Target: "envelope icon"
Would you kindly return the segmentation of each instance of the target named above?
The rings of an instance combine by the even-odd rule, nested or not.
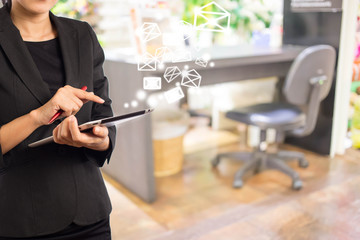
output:
[[[174,88],[164,93],[164,95],[169,104],[173,103],[183,98],[184,96],[184,94],[181,88],[182,87],[177,87],[175,88]]]
[[[202,46],[200,44],[196,44],[194,47],[194,48],[198,53],[202,48]]]
[[[138,70],[141,71],[156,71],[156,67],[157,63],[156,58],[154,58],[151,54],[147,53],[146,53],[140,57],[138,61]]]
[[[187,51],[188,50],[179,49],[174,52],[172,61],[173,63],[184,62],[192,61],[192,57],[191,52]]]
[[[167,61],[170,61],[172,59],[172,55],[171,50],[167,47],[161,47],[157,49],[156,50],[155,56],[158,63],[163,63]]]
[[[183,72],[183,76],[182,80],[181,85],[184,86],[191,88],[199,88],[200,86],[202,77],[201,76],[196,70],[192,69],[192,70],[185,72]]]
[[[146,90],[160,90],[161,88],[161,77],[144,77],[143,80],[143,88]]]
[[[140,35],[141,33],[142,39],[145,43],[146,42],[150,41],[160,36],[161,36],[161,32],[159,28],[158,24],[155,23],[145,22],[142,26],[140,30]]]
[[[165,80],[169,83],[176,79],[177,78],[182,75],[182,73],[180,69],[176,66],[172,67],[168,67],[165,71],[164,76]]]
[[[197,58],[195,62],[196,65],[206,68],[208,63],[208,61],[203,58]]]
[[[203,31],[222,32],[229,30],[230,26],[230,22],[231,14],[224,9],[220,5],[213,1],[197,10],[195,12],[194,26],[195,26],[197,30]]]
[[[178,27],[177,32],[178,30],[181,35],[182,33],[183,39],[184,41],[190,38],[195,34],[195,30],[193,25],[187,22],[182,20],[183,21],[179,21],[177,25],[178,25]]]
[[[181,33],[163,33],[162,37],[162,41],[164,46],[179,47],[184,45],[183,37]]]

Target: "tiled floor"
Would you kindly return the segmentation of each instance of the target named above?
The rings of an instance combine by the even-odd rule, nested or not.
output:
[[[232,142],[229,146],[215,147],[186,155],[183,172],[172,176],[157,179],[157,201],[152,204],[146,204],[118,184],[108,185],[114,209],[111,217],[111,221],[114,240],[123,239],[180,240],[197,239],[201,240],[236,239],[321,239],[360,239],[360,151],[349,149],[344,156],[339,156],[333,159],[305,151],[306,156],[310,163],[309,169],[300,169],[295,162],[290,164],[300,175],[304,182],[304,189],[298,192],[290,189],[291,181],[286,175],[273,171],[266,171],[247,179],[246,184],[242,189],[235,189],[231,187],[234,173],[242,164],[237,162],[223,161],[216,170],[211,167],[210,162],[217,152],[246,149],[241,145]],[[294,150],[294,147],[284,146],[285,148]],[[107,180],[112,183],[111,178]]]
[[[113,210],[111,214],[111,222],[112,236],[114,240],[118,240],[122,239],[133,240],[147,239],[152,236],[157,236],[157,235],[166,231],[166,228],[165,228],[152,219],[143,211],[133,203],[123,194],[106,181],[106,184],[112,203]]]

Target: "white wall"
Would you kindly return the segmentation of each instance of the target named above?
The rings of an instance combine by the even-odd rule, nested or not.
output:
[[[331,154],[332,158],[336,154],[345,154],[345,142],[347,130],[350,95],[350,88],[352,77],[352,66],[354,58],[355,40],[356,29],[357,13],[358,9],[353,6],[358,6],[360,0],[347,0],[343,2],[343,13],[340,43],[340,49],[338,61],[338,68],[336,90],[335,105],[333,129],[332,133]]]
[[[129,0],[99,0],[98,2],[100,3],[99,14],[101,16],[101,20],[98,25],[100,31],[99,35],[101,40],[105,43],[105,48],[131,47],[131,36],[130,30],[132,25],[130,17],[131,1]]]

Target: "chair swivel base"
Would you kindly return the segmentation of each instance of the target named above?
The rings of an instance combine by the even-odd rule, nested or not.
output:
[[[251,171],[254,175],[258,173],[262,170],[269,169],[274,169],[282,172],[286,174],[291,177],[292,181],[292,189],[296,190],[300,190],[302,187],[302,182],[299,177],[298,173],[289,167],[285,162],[290,161],[297,160],[301,168],[307,168],[309,164],[304,157],[303,153],[296,152],[284,151],[280,151],[276,154],[269,154],[265,152],[257,151],[259,152],[236,152],[224,153],[218,154],[212,162],[213,167],[217,166],[222,158],[231,158],[240,161],[244,162],[244,166],[236,172],[234,179],[233,186],[235,188],[240,188],[244,185],[243,179],[244,175]]]

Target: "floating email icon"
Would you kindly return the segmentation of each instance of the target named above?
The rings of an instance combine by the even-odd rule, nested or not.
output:
[[[142,26],[140,30],[140,33],[142,37],[143,41],[147,42],[152,40],[160,36],[161,36],[161,32],[158,25],[155,23],[153,23],[145,22]]]
[[[180,69],[176,66],[174,67],[168,67],[165,71],[164,76],[165,80],[169,83],[176,79],[177,78],[182,75],[182,73]]]
[[[203,47],[198,44],[197,43],[194,47],[194,49],[198,52],[202,49],[202,48]]]
[[[170,90],[164,93],[164,95],[166,99],[169,104],[173,103],[183,98],[184,96],[184,94],[181,88],[182,87],[177,87],[175,88]]]
[[[193,25],[185,21],[179,21],[177,25],[178,25],[178,31],[183,35],[183,39],[186,40],[190,38],[195,34],[195,30]]]
[[[155,55],[156,59],[159,63],[163,63],[167,61],[170,61],[172,59],[172,55],[171,50],[167,47],[162,47],[157,49]]]
[[[191,52],[188,52],[190,51],[179,49],[181,50],[177,50],[174,52],[172,61],[173,63],[184,62],[192,61],[192,57]]]
[[[201,76],[197,71],[193,69],[193,70],[188,71],[184,71],[182,74],[183,76],[182,80],[181,85],[184,86],[191,88],[199,88],[200,86],[202,77]]]
[[[151,54],[147,53],[146,53],[140,57],[138,61],[138,70],[141,71],[156,71],[156,67],[157,63],[156,58],[154,58]]]
[[[195,62],[196,65],[206,68],[208,64],[208,61],[203,58],[197,58]]]
[[[146,90],[160,90],[161,88],[161,77],[144,77],[143,82],[143,88]]]
[[[163,33],[162,37],[162,41],[164,46],[179,47],[183,46],[184,44],[183,37],[181,33],[177,32],[178,33]]]
[[[230,20],[231,14],[228,12],[218,4],[216,2],[212,2],[208,4],[195,11],[195,15],[194,24],[197,30],[203,31],[222,32],[229,30],[230,26]]]

